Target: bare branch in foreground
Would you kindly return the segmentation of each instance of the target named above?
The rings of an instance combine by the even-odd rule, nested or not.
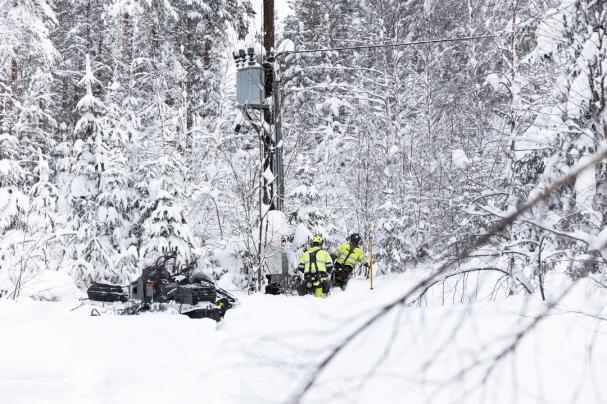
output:
[[[312,388],[322,372],[336,357],[348,345],[361,333],[366,330],[394,308],[405,303],[417,293],[429,287],[442,275],[446,272],[449,267],[457,262],[458,258],[452,258],[440,265],[433,273],[422,280],[403,295],[394,301],[380,308],[378,312],[372,316],[348,335],[330,351],[328,355],[321,361],[301,390],[290,401],[295,404],[299,404],[308,391]],[[604,148],[589,161],[574,168],[570,173],[554,183],[518,210],[507,216],[492,229],[463,251],[460,258],[467,258],[470,254],[488,243],[492,236],[503,231],[515,222],[520,216],[539,203],[546,199],[555,192],[574,181],[580,173],[604,160],[607,156],[607,148]]]

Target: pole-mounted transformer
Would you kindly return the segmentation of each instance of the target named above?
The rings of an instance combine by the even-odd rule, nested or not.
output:
[[[265,78],[264,69],[257,61],[254,48],[248,48],[246,52],[241,48],[238,52],[234,52],[233,56],[237,67],[236,78],[236,94],[237,102],[242,108],[261,109],[269,108],[265,103]]]

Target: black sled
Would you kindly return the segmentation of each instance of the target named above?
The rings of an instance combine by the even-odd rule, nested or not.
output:
[[[106,302],[126,302],[129,298],[127,290],[121,286],[99,283],[94,282],[88,287],[87,292],[88,298],[95,301]]]

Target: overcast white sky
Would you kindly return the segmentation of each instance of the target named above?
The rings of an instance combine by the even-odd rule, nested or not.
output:
[[[288,0],[274,0],[275,5],[276,23],[276,28],[279,29],[280,25],[280,21],[286,17],[290,11]],[[254,8],[257,14],[256,17],[255,29],[258,31],[260,30],[262,25],[261,18],[263,6],[263,0],[251,0]]]
[[[254,25],[250,27],[250,31],[245,40],[240,42],[236,40],[235,36],[233,33],[234,39],[233,47],[229,51],[230,55],[232,51],[252,46],[262,47],[255,39],[256,35],[261,31],[262,23],[262,18],[263,0],[250,0],[253,5],[256,15]],[[275,4],[276,26],[277,34],[281,27],[280,22],[290,13],[290,8],[287,0],[274,0]],[[229,61],[228,75],[235,80],[235,74],[236,68],[235,64],[231,62],[231,55]],[[275,45],[278,46],[279,42]]]

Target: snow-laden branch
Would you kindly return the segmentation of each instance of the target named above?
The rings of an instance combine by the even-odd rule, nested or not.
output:
[[[586,245],[590,245],[591,241],[591,236],[581,232],[567,232],[559,230],[538,221],[524,218],[519,218],[518,221],[533,225],[541,229],[555,234],[561,236],[585,243]],[[479,204],[476,205],[482,210],[501,219],[507,219],[508,216],[504,215],[499,212],[493,210]]]

